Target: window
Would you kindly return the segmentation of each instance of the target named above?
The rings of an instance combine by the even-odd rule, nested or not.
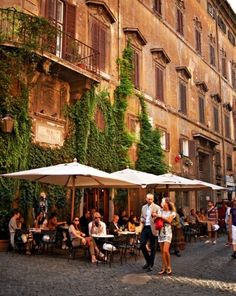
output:
[[[214,46],[210,44],[210,64],[215,67],[216,66],[215,53],[215,47]]]
[[[236,88],[236,64],[235,63],[231,65],[231,76],[232,86],[235,90]]]
[[[228,30],[228,39],[231,43],[231,44],[235,46],[235,38],[233,34]]]
[[[184,155],[185,156],[189,157],[189,141],[187,139],[181,138],[180,139],[180,153]]]
[[[138,132],[137,131],[137,128],[138,120],[136,116],[131,114],[128,114],[127,123],[127,127],[129,132],[134,133]]]
[[[201,54],[201,32],[197,29],[195,29],[195,35],[196,49],[197,53]]]
[[[228,115],[226,114],[224,115],[225,121],[225,137],[230,138],[231,131],[230,130],[230,119]]]
[[[104,115],[100,108],[97,107],[94,118],[96,124],[99,130],[104,131],[105,127],[105,124]]]
[[[155,12],[156,12],[160,15],[162,15],[162,0],[154,0],[154,4],[153,8]]]
[[[184,114],[187,114],[187,101],[186,103],[187,97],[187,88],[185,84],[183,83],[185,82],[180,81],[179,84],[179,101],[180,107],[179,111]]]
[[[161,144],[161,148],[166,151],[169,151],[170,147],[170,134],[165,131],[161,131],[161,135],[160,140]]]
[[[177,32],[181,34],[182,35],[184,35],[183,22],[183,13],[178,7],[177,9]]]
[[[162,101],[164,101],[164,70],[158,66],[156,66],[156,72],[155,70],[156,74],[156,99]]]
[[[134,87],[137,89],[141,88],[140,87],[140,57],[138,52],[134,48],[133,53],[133,79]]]
[[[215,165],[217,166],[221,166],[221,155],[219,151],[217,151],[215,155]]]
[[[205,123],[205,112],[204,99],[203,97],[199,97],[199,119],[200,123],[206,124]]]
[[[214,130],[217,132],[219,132],[219,111],[217,107],[213,107],[213,111],[214,115],[213,113],[214,119]]]
[[[222,73],[223,77],[227,79],[227,66],[226,57],[224,56],[222,56],[221,63],[222,69]]]
[[[226,34],[226,26],[223,20],[219,15],[218,18],[218,25],[225,34]]]
[[[99,52],[99,65],[101,69],[101,70],[105,71],[106,61],[106,56],[107,52],[106,48],[107,38],[107,27],[101,22],[93,18],[91,24],[91,43],[93,48]]]
[[[216,12],[211,3],[209,1],[207,4],[207,10],[209,15],[214,19],[216,18]]]
[[[227,170],[230,170],[231,172],[232,168],[232,157],[229,155],[227,155]]]

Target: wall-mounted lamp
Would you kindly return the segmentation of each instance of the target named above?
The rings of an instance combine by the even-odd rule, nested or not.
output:
[[[4,116],[6,117],[1,118],[1,128],[3,132],[8,133],[12,133],[14,125],[14,118],[9,115]]]

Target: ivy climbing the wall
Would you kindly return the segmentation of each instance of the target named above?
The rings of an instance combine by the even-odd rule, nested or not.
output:
[[[149,120],[143,95],[139,95],[140,105],[141,105],[140,124],[140,142],[138,145],[138,159],[136,163],[136,167],[138,170],[158,175],[167,172],[168,167],[164,160],[164,154],[163,150],[161,146],[160,137],[161,135],[159,129],[153,129],[149,121]]]

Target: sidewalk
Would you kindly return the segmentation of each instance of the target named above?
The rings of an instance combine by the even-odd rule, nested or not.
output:
[[[105,295],[113,296],[130,295],[134,296],[139,295],[160,295],[165,296],[184,295],[188,296],[223,295],[236,295],[236,260],[231,258],[231,249],[224,246],[226,240],[226,236],[222,236],[218,240],[216,245],[206,244],[202,241],[188,243],[181,257],[171,256],[173,269],[173,276],[158,276],[157,274],[161,267],[160,257],[160,253],[157,251],[155,265],[153,271],[149,273],[143,272],[142,267],[144,263],[142,255],[135,261],[133,257],[126,263],[122,265],[118,262],[113,263],[110,269],[108,264],[96,265],[92,264],[85,259],[77,258],[74,260],[69,260],[64,256],[52,256],[40,255],[28,256],[9,253],[0,253],[0,296],[6,296],[23,295],[30,296],[41,295],[45,296],[52,295],[66,295],[70,296],[87,295]]]

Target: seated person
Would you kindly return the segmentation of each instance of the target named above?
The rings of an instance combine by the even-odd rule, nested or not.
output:
[[[191,209],[189,216],[187,218],[187,222],[188,222],[190,227],[196,229],[197,221],[197,216],[194,209]]]
[[[44,216],[44,213],[41,211],[40,211],[36,218],[34,222],[34,227],[37,228],[43,228],[43,224],[44,225],[44,227],[47,222]]]
[[[96,255],[95,257],[95,253],[96,251],[98,255],[100,253],[94,241],[91,237],[86,237],[85,233],[81,232],[79,228],[79,218],[77,217],[75,217],[73,222],[72,223],[69,227],[69,233],[73,248],[74,247],[78,247],[82,245],[88,246],[91,257],[91,262],[93,263],[97,262]]]
[[[101,216],[99,212],[95,212],[94,215],[94,220],[90,222],[88,228],[89,226],[89,234],[90,236],[95,235],[106,235],[106,225],[105,223],[101,221]]]
[[[135,215],[131,215],[129,218],[128,222],[127,226],[128,224],[128,231],[133,232],[135,232],[136,226],[135,222],[136,220],[136,216]]]
[[[112,221],[110,222],[109,229],[109,234],[116,235],[120,234],[118,233],[120,229],[119,230],[118,220],[119,222],[119,217],[118,215],[114,215]]]
[[[85,233],[87,237],[89,235],[88,230],[88,225],[91,220],[90,221],[91,214],[90,216],[90,211],[85,211],[82,217],[80,217],[80,227],[83,233]]]
[[[129,219],[127,215],[125,210],[123,210],[120,217],[119,221],[119,225],[124,229],[127,227],[128,219]]]
[[[16,229],[18,229],[18,225],[17,224],[20,217],[20,212],[16,209],[13,210],[13,215],[9,222],[8,226],[10,234],[10,241],[11,245],[14,249],[15,246],[15,242],[14,241]]]

